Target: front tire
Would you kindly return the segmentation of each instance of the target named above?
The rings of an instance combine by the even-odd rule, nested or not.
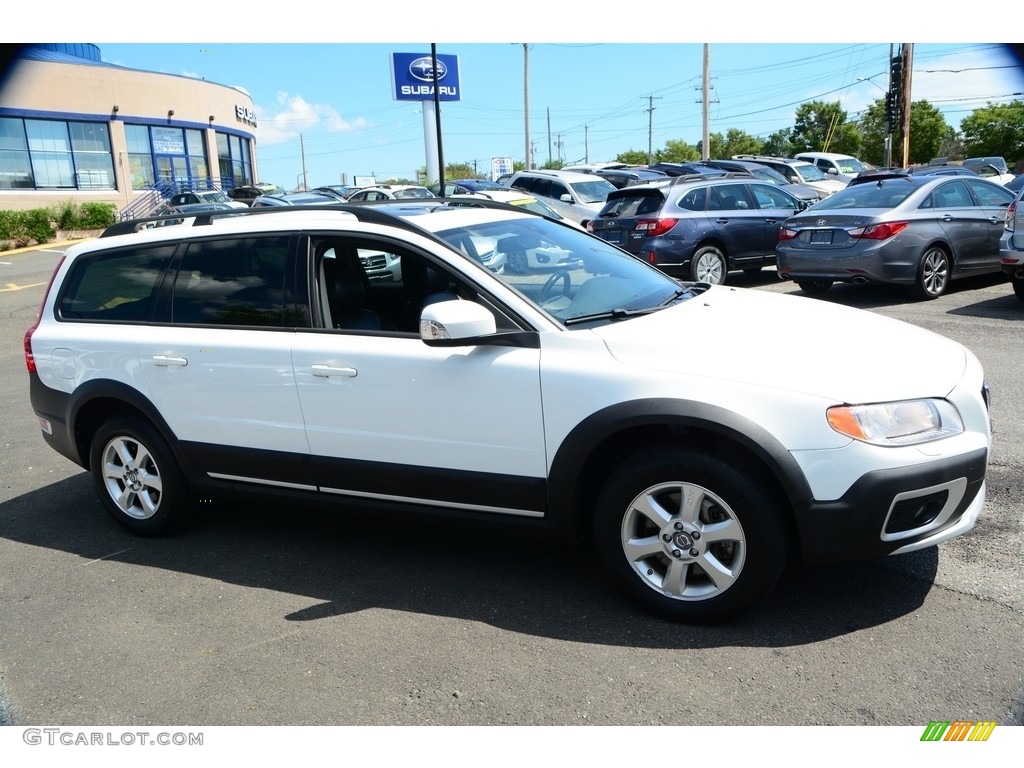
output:
[[[949,256],[943,248],[936,246],[932,246],[926,250],[921,259],[918,269],[917,281],[914,287],[917,295],[921,298],[930,300],[938,298],[945,293],[950,279],[951,265]]]
[[[1014,292],[1017,297],[1022,301],[1024,301],[1024,278],[1019,278],[1013,277],[1011,279]]]
[[[691,276],[694,281],[708,283],[714,285],[725,284],[727,275],[727,264],[724,254],[715,246],[704,246],[695,252],[691,261]]]
[[[90,466],[97,492],[106,510],[116,521],[136,534],[147,536],[163,535],[174,531],[184,522],[191,507],[191,494],[180,470],[166,443],[150,424],[132,417],[118,417],[105,422],[93,436],[90,452]]]
[[[596,549],[614,582],[646,608],[671,619],[697,623],[717,623],[730,620],[751,609],[771,592],[784,570],[790,544],[779,495],[766,472],[754,466],[734,465],[717,457],[674,446],[663,446],[634,455],[612,473],[601,492],[594,520]]]

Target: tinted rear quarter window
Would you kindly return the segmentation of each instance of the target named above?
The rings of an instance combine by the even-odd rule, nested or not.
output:
[[[66,281],[58,306],[59,317],[64,320],[93,320],[109,322],[144,322],[148,320],[161,277],[166,269],[175,250],[174,244],[89,255],[76,260]]]

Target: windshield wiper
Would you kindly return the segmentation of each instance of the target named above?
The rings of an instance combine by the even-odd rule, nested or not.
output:
[[[661,310],[680,299],[691,298],[708,289],[711,285],[704,283],[688,283],[677,289],[658,305],[637,309],[616,308],[608,311],[568,318],[563,321],[566,326],[601,320],[619,320],[647,314]]]
[[[580,316],[569,318],[563,321],[566,326],[606,319],[618,320],[646,314],[657,311],[663,308],[663,305],[633,310],[621,308],[613,309],[609,311]]]

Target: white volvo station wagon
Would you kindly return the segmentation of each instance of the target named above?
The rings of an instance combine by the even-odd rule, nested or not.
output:
[[[983,506],[990,433],[986,383],[977,357],[960,344],[908,324],[807,298],[677,281],[581,230],[500,203],[437,201],[199,213],[173,226],[116,225],[101,238],[71,248],[56,269],[36,320],[23,339],[32,403],[46,443],[90,472],[109,514],[140,535],[174,531],[197,511],[197,498],[249,497],[384,515],[447,516],[579,540],[602,561],[612,581],[649,609],[686,622],[719,622],[746,612],[771,592],[789,558],[831,563],[876,558],[928,547],[971,530]],[[366,257],[383,253],[395,264],[393,281],[367,279]],[[801,345],[771,344],[765,326],[776,336],[801,338]]]

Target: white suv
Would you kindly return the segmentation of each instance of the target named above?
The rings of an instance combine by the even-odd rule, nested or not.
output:
[[[557,170],[527,170],[513,173],[505,183],[512,188],[521,190],[542,198],[554,208],[559,214],[584,226],[601,211],[610,192],[615,191],[616,187],[604,178],[591,174]]]
[[[475,201],[490,207],[345,205],[199,214],[179,224],[106,237],[71,247],[57,267],[24,345],[33,408],[47,444],[92,473],[99,496],[113,518],[142,536],[169,532],[202,507],[195,500],[248,495],[276,502],[373,511],[402,538],[415,535],[415,519],[442,515],[566,538],[588,534],[611,579],[648,608],[678,619],[708,623],[738,616],[770,593],[789,557],[822,562],[873,558],[925,548],[970,530],[983,507],[990,434],[986,386],[977,357],[957,343],[896,320],[812,299],[674,280],[623,251],[576,228],[490,201]],[[400,280],[369,281],[359,258],[364,252],[389,253],[401,262]],[[517,273],[491,269],[483,261],[556,250],[573,256],[554,266],[526,257]],[[768,344],[752,330],[767,319],[779,338],[800,337],[801,344]],[[710,337],[729,339],[729,344],[694,343]]]
[[[831,177],[847,183],[853,180],[859,174],[867,171],[874,170],[874,166],[865,163],[853,156],[839,153],[819,152],[803,152],[795,155],[795,159],[807,161],[814,164]]]

